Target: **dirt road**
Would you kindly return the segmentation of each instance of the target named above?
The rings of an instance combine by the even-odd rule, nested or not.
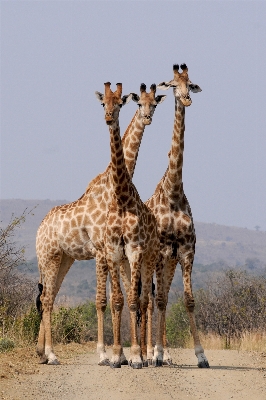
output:
[[[0,394],[2,399],[12,400],[21,399],[54,399],[58,400],[113,399],[133,400],[144,399],[161,400],[176,399],[180,400],[187,399],[211,399],[224,400],[233,399],[266,400],[266,353],[227,351],[229,350],[210,350],[205,352],[211,365],[211,369],[199,369],[196,365],[197,360],[191,349],[175,349],[171,351],[175,365],[171,367],[156,368],[152,367],[134,370],[126,366],[115,370],[108,367],[101,367],[97,366],[98,358],[94,346],[88,353],[67,357],[61,354],[61,366],[37,365],[37,359],[30,358],[34,365],[28,366],[28,370],[23,368],[22,363],[20,368],[14,364],[9,365],[13,372],[11,377],[1,375],[0,386],[1,384]],[[126,356],[130,350],[125,349]],[[6,357],[4,364],[8,362]],[[26,360],[23,365],[30,361]]]

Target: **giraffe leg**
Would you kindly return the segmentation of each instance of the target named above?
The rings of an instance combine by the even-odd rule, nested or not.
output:
[[[193,261],[194,257],[194,253],[190,253],[182,257],[180,261],[182,269],[184,289],[185,306],[189,317],[190,327],[192,334],[194,342],[195,354],[198,359],[198,368],[209,368],[209,364],[207,359],[204,353],[204,349],[201,345],[195,319],[194,311],[195,303],[192,291],[191,276]]]
[[[148,365],[152,365],[153,354],[152,335],[152,318],[154,310],[154,299],[153,294],[151,291],[149,294],[149,300],[147,312],[147,359]]]
[[[143,263],[141,271],[141,292],[140,299],[141,321],[140,340],[141,338],[141,347],[143,362],[143,366],[147,366],[152,363],[153,356],[152,335],[152,319],[154,308],[154,301],[153,294],[155,287],[152,280],[153,276],[155,263],[154,261],[157,257],[157,252],[151,252],[144,257]]]
[[[41,319],[40,325],[38,339],[37,346],[37,350],[36,348],[37,353],[40,358],[39,363],[41,364],[45,364],[49,361],[48,360],[45,354],[45,334],[43,321]]]
[[[156,298],[156,304],[158,312],[157,316],[156,337],[156,344],[154,348],[153,363],[154,366],[163,366],[163,336],[164,318],[164,314],[166,307],[166,303],[164,291],[164,284],[163,267],[163,263],[161,259],[156,266],[157,293]]]
[[[113,354],[110,363],[110,368],[121,368],[121,359],[122,351],[120,330],[121,326],[121,318],[124,302],[124,297],[120,286],[119,261],[121,258],[120,250],[110,246],[111,247],[106,246],[106,258],[110,275],[111,287],[111,307],[112,311],[113,331],[114,344],[113,345]]]
[[[107,304],[106,293],[106,284],[108,272],[108,269],[104,255],[103,256],[99,251],[96,256],[96,268],[97,282],[96,305],[98,325],[98,333],[97,352],[100,358],[98,365],[103,366],[109,366],[109,360],[106,353],[104,342],[104,313],[106,309]]]
[[[60,265],[58,269],[58,259],[53,260],[51,264],[55,263],[56,267],[54,271],[53,278],[53,282],[51,285],[52,288],[53,284],[55,288],[53,292],[52,301],[52,305],[57,294],[61,286],[63,280],[66,274],[75,260],[63,253],[61,257]],[[40,358],[40,363],[45,364],[43,363],[55,364],[60,363],[57,361],[53,362],[54,358],[53,356],[50,357],[52,361],[48,359],[45,348],[46,344],[45,327],[43,319],[43,314],[41,320],[39,333],[37,347],[37,353]],[[41,296],[42,302],[46,300]],[[58,271],[56,276],[56,268]],[[42,309],[44,308],[42,304]],[[45,286],[47,287],[47,283]],[[47,315],[45,318],[47,319]],[[48,325],[52,323],[48,323]]]
[[[129,297],[130,293],[131,277],[131,273],[129,261],[126,259],[124,260],[123,260],[120,266],[120,272],[124,288],[125,288],[127,298]],[[128,361],[125,356],[122,347],[121,361],[121,365],[128,365]]]
[[[164,272],[164,290],[166,302],[167,305],[168,303],[168,296],[175,272],[177,263],[175,259],[170,259],[164,263],[163,274]],[[172,365],[172,359],[168,346],[166,331],[166,311],[164,311],[163,316],[163,337],[162,339],[164,352],[163,359],[163,364],[166,365]]]
[[[138,292],[138,288],[140,276],[140,271],[139,264],[140,263],[136,262],[131,264],[131,271],[134,271],[134,274],[131,274],[131,279],[132,277],[131,284],[130,294],[128,297],[128,304],[130,312],[131,339],[131,344],[129,365],[134,369],[142,369],[141,349],[138,343],[137,326],[137,312],[139,305]]]
[[[60,268],[62,256],[62,253],[59,253],[47,260],[47,266],[50,268],[40,268],[40,270],[45,271],[49,271],[49,273],[46,272],[42,277],[43,285],[43,289],[42,293],[40,297],[42,312],[42,318],[40,326],[38,342],[37,347],[37,352],[40,357],[40,362],[42,363],[55,364],[53,365],[59,364],[59,362],[53,351],[52,341],[51,324],[51,315],[53,307],[55,297],[56,289],[56,283],[58,272]]]
[[[110,304],[112,319],[112,323],[113,327],[115,323],[115,310],[113,298],[113,293],[112,284],[110,281]],[[124,353],[123,348],[121,345],[121,349],[120,364],[123,365],[128,365],[128,362]]]

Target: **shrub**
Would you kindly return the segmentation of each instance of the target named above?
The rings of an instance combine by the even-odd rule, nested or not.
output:
[[[197,310],[196,317],[200,330],[205,333],[215,333],[225,338],[226,348],[230,348],[230,342],[232,338],[240,338],[245,332],[265,331],[266,327],[266,281],[265,277],[255,277],[244,271],[225,270],[219,278],[210,280],[207,285],[207,289],[196,292],[196,300]]]
[[[33,342],[37,339],[39,331],[40,323],[41,319],[40,316],[37,311],[35,305],[32,305],[29,311],[25,314],[21,320],[22,334],[23,339],[29,342]]]
[[[74,342],[81,343],[81,334],[83,330],[84,326],[84,322],[81,315],[76,308],[72,308],[60,307],[58,311],[52,314],[52,333],[54,341],[60,343],[65,343]]]
[[[171,306],[167,314],[166,321],[166,329],[168,342],[171,347],[184,347],[190,335],[190,332],[188,316],[185,307],[183,299],[180,295],[175,303]]]
[[[6,338],[2,338],[1,340],[0,338],[0,352],[4,352],[12,350],[15,347],[15,343],[10,339]]]

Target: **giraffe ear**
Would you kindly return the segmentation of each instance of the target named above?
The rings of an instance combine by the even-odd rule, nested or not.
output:
[[[170,83],[165,82],[161,82],[161,83],[157,85],[157,89],[166,90],[167,90],[171,87]]]
[[[155,100],[157,104],[159,104],[163,102],[167,96],[165,95],[160,95],[156,96]]]
[[[131,93],[132,97],[132,99],[134,102],[138,102],[140,99],[140,97],[135,93]]]
[[[101,93],[97,91],[95,93],[97,100],[101,102],[102,104],[104,96],[102,93]]]
[[[189,86],[189,91],[190,89],[193,93],[197,93],[202,91],[202,89],[196,84],[190,83]]]
[[[130,102],[128,101],[130,101],[132,97],[131,93],[128,95],[124,95],[122,98],[122,105],[124,105],[128,103]]]

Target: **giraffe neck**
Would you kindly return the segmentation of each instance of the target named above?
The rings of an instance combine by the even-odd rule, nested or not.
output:
[[[124,134],[122,139],[122,143],[124,151],[124,156],[126,165],[130,178],[132,178],[134,173],[135,167],[142,138],[145,127],[140,116],[139,110],[137,110],[135,114],[127,128]]]
[[[122,199],[124,203],[129,192],[129,187],[128,189],[130,178],[126,166],[120,133],[119,121],[117,119],[117,122],[113,124],[109,127],[110,136],[111,158],[112,183],[115,194],[118,199]]]
[[[183,192],[182,177],[183,158],[184,144],[185,118],[185,108],[180,101],[175,98],[175,115],[173,132],[171,149],[169,155],[169,162],[167,170],[165,176],[164,185],[164,189],[168,194],[171,198],[175,199]]]

